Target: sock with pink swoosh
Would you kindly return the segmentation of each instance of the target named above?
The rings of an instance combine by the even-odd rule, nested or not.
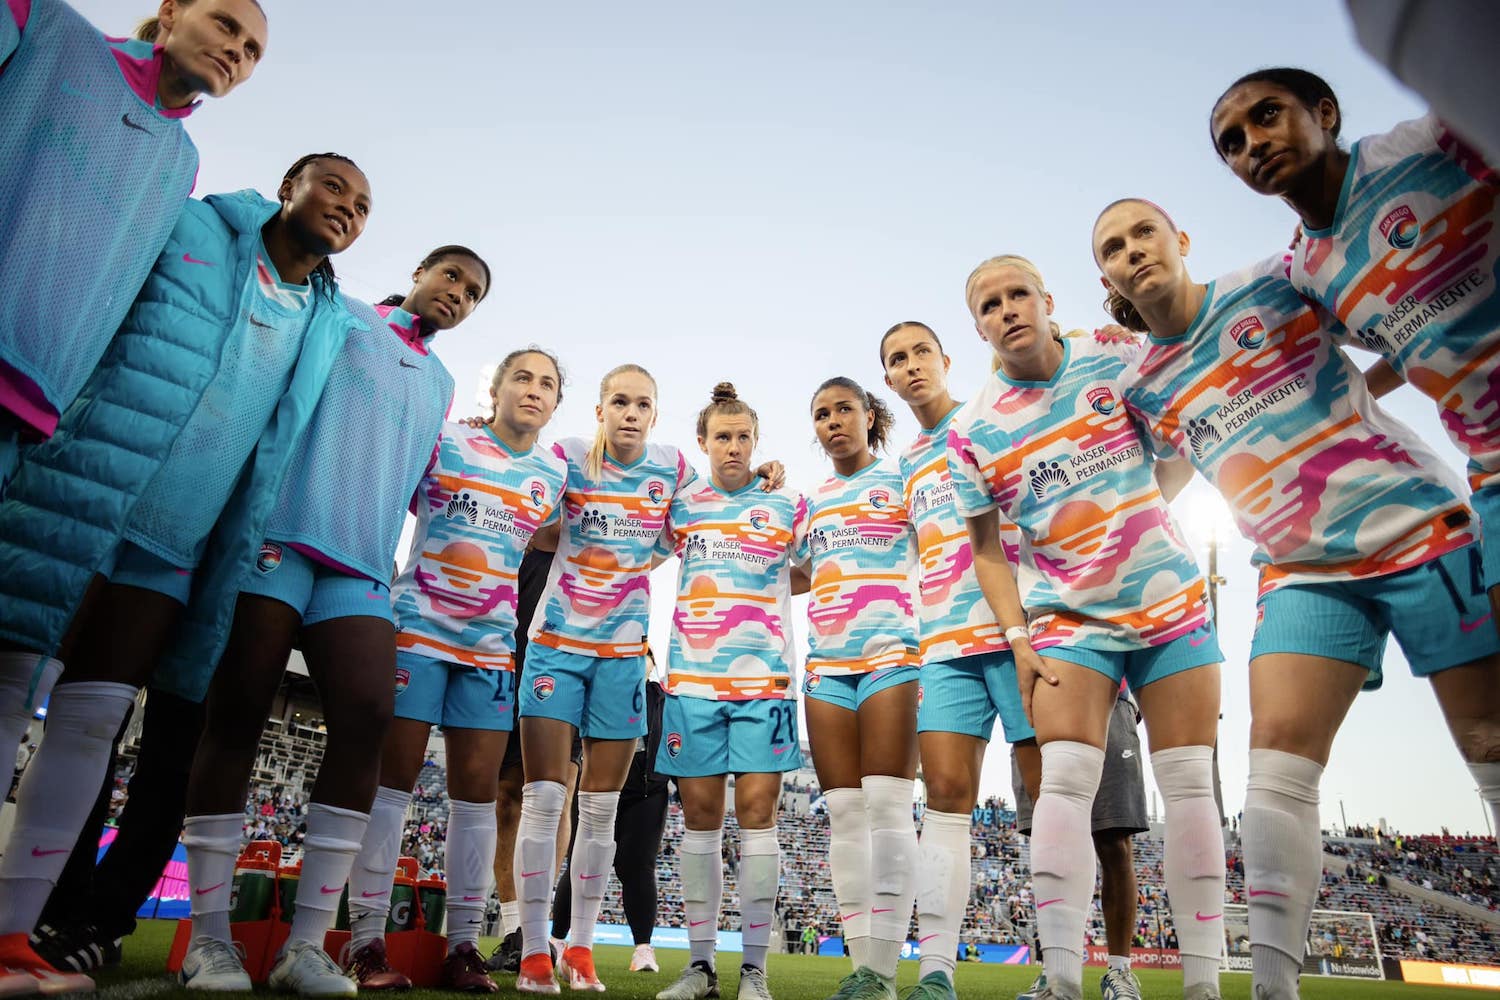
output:
[[[770,944],[771,928],[779,879],[780,856],[777,829],[774,825],[767,829],[740,829],[741,857],[738,878],[743,930],[743,964],[764,969]]]
[[[1251,946],[1253,984],[1275,997],[1297,997],[1299,976],[1313,907],[1321,883],[1322,863],[1318,802],[1323,767],[1314,760],[1272,749],[1252,749],[1244,810],[1241,825]]]
[[[369,814],[315,802],[308,806],[303,862],[288,942],[303,941],[322,947],[326,933],[332,926],[339,902],[369,822]]]
[[[721,827],[710,830],[684,830],[680,848],[681,858],[681,877],[690,948],[690,962],[704,962],[714,969],[717,929],[722,903],[723,888],[722,841],[723,831]]]
[[[615,854],[614,828],[620,792],[596,792],[579,791],[576,796],[578,824],[569,865],[572,894],[572,916],[569,940],[572,946],[592,949],[597,921]]]
[[[193,940],[212,939],[227,943],[231,941],[229,919],[234,869],[242,841],[244,817],[242,813],[190,816],[185,819],[182,839],[187,855]]]
[[[960,929],[970,898],[970,814],[945,813],[929,808],[924,812],[917,866],[917,907],[921,978],[939,971],[953,982]]]
[[[870,939],[871,859],[870,827],[863,788],[841,787],[827,790],[825,799],[829,820],[829,869],[843,932],[853,966],[857,969],[868,965]]]
[[[449,954],[465,942],[477,945],[490,887],[497,834],[495,803],[450,800],[449,820],[446,834],[444,867],[447,880],[447,940]]]
[[[1044,968],[1051,988],[1063,996],[1081,996],[1084,954],[1083,936],[1095,884],[1095,856],[1091,833],[1091,807],[1103,770],[1104,751],[1085,743],[1054,740],[1042,746],[1042,780],[1033,815],[1031,860],[1039,936],[1042,944]]]
[[[399,859],[404,822],[413,797],[411,792],[382,786],[377,789],[365,835],[349,876],[349,912],[352,949],[356,951],[385,934],[396,867]]]
[[[871,852],[871,911],[869,968],[887,979],[894,979],[898,969],[901,951],[906,942],[914,904],[918,842],[913,817],[913,780],[887,775],[866,775],[862,781],[870,830]]]
[[[1213,795],[1213,747],[1203,745],[1158,750],[1151,755],[1152,769],[1165,801],[1166,827],[1164,855],[1165,881],[1180,945],[1185,988],[1204,983],[1218,989],[1219,958],[1224,946],[1223,918],[1225,871],[1225,851],[1219,811]]]

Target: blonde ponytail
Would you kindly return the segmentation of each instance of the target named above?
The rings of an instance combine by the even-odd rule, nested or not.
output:
[[[134,38],[145,42],[156,43],[161,32],[160,17],[152,16],[141,21],[134,32]]]

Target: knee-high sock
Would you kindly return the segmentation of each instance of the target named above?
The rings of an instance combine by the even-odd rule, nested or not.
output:
[[[952,981],[955,970],[957,945],[970,894],[970,815],[945,813],[930,809],[924,813],[917,867],[917,910],[921,977],[936,971],[945,974]]]
[[[722,844],[723,831],[720,827],[712,830],[685,830],[681,843],[681,879],[690,948],[690,962],[705,962],[714,967],[718,924],[722,906],[723,887]]]
[[[1158,751],[1152,754],[1152,768],[1166,804],[1165,881],[1179,939],[1185,987],[1204,982],[1217,988],[1219,961],[1224,936],[1222,914],[1225,874],[1225,855],[1219,811],[1213,795],[1212,746],[1189,746]]]
[[[451,800],[445,847],[445,870],[447,881],[447,940],[450,953],[463,943],[477,944],[490,889],[497,831],[494,801],[480,803]]]
[[[92,791],[100,786],[118,728],[135,697],[136,687],[112,682],[79,682],[57,686],[50,699],[48,728],[24,775],[17,797],[15,820],[4,856],[0,861],[0,935],[31,932],[73,848],[93,804]]]
[[[1321,841],[1318,805],[1322,766],[1309,759],[1270,749],[1251,749],[1246,802],[1241,825],[1251,940],[1253,981],[1257,990],[1264,988],[1267,997],[1282,1000],[1298,997],[1298,982],[1311,916],[1321,878]]]
[[[870,968],[887,979],[896,977],[902,947],[906,944],[914,904],[915,890],[914,869],[917,861],[918,843],[913,817],[913,780],[873,774],[862,779],[871,834],[871,925]]]
[[[327,931],[332,927],[340,898],[367,829],[369,814],[313,802],[309,805],[302,868],[288,941],[307,941],[322,947]]]
[[[521,814],[513,860],[514,881],[518,896],[520,925],[523,938],[523,956],[548,953],[547,920],[555,866],[557,833],[567,794],[565,785],[549,781],[535,781],[523,785]]]
[[[1093,894],[1096,868],[1091,832],[1091,806],[1102,772],[1104,751],[1080,742],[1053,741],[1041,747],[1043,770],[1039,795],[1034,809],[1031,854],[1038,931],[1042,946],[1044,967],[1050,983],[1066,993],[1081,992],[1084,928]]]
[[[15,749],[31,724],[35,709],[46,701],[64,665],[59,661],[33,652],[0,652],[0,747],[9,752]]]
[[[741,829],[741,852],[739,876],[742,921],[743,963],[764,970],[770,943],[771,929],[779,880],[780,856],[777,829],[774,825],[764,829]]]
[[[349,875],[349,910],[352,947],[356,950],[384,935],[390,908],[390,899],[405,819],[412,797],[412,792],[378,786],[364,837]]]
[[[570,887],[572,891],[570,942],[573,946],[592,948],[595,928],[615,854],[614,827],[620,792],[578,792],[577,797],[579,821],[574,845],[570,857]]]
[[[830,824],[829,864],[832,883],[839,911],[843,934],[855,968],[868,965],[871,927],[869,910],[871,903],[871,851],[870,828],[863,788],[835,788],[825,794]]]
[[[1500,836],[1500,762],[1485,762],[1475,763],[1471,762],[1467,765],[1475,781],[1483,800],[1490,809],[1492,817],[1492,827]]]
[[[182,838],[187,855],[193,937],[230,942],[229,913],[235,864],[242,841],[244,816],[240,813],[191,816],[185,818]]]

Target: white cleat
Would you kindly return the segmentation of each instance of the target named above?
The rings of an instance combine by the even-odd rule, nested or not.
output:
[[[303,940],[289,943],[269,975],[268,985],[274,989],[286,992],[293,992],[305,997],[353,997],[358,991],[356,983],[342,972],[338,966],[318,945]]]
[[[240,946],[211,937],[201,936],[193,940],[184,958],[179,975],[180,982],[185,989],[219,992],[247,992],[253,989],[252,981],[244,967]]]
[[[655,973],[660,971],[655,952],[653,946],[648,943],[635,946],[629,968],[630,972],[648,972]]]

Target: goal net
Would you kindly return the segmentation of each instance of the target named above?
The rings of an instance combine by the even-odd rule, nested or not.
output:
[[[1366,979],[1384,979],[1384,975],[1373,916],[1367,912],[1313,910],[1303,967],[1303,974]],[[1244,904],[1225,904],[1224,911],[1225,950],[1221,967],[1227,971],[1251,971],[1251,963],[1248,909]]]

